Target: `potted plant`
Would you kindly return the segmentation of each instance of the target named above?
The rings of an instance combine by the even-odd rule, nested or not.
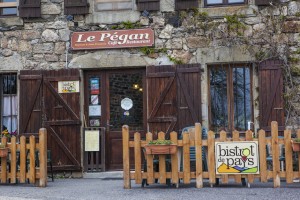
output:
[[[0,157],[6,157],[8,154],[8,147],[7,149],[6,145],[2,144],[0,144]]]
[[[300,138],[295,138],[297,139],[291,140],[291,142],[293,151],[299,152],[300,150]]]
[[[153,154],[151,155],[158,154],[174,154],[176,153],[177,145],[172,143],[172,141],[170,140],[157,140],[155,141],[151,141],[145,146],[146,154]]]

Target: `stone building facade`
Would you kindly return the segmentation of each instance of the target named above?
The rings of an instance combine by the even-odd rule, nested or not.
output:
[[[284,110],[284,126],[295,129],[300,125],[299,111],[300,41],[300,2],[296,0],[269,1],[263,5],[257,5],[254,0],[249,0],[239,5],[213,6],[207,6],[207,1],[199,0],[196,7],[192,6],[187,9],[176,9],[176,0],[159,1],[159,10],[151,11],[139,11],[135,1],[128,1],[129,6],[125,8],[104,9],[104,5],[90,0],[88,13],[83,15],[65,14],[65,5],[67,1],[59,0],[41,0],[41,17],[26,17],[12,16],[0,18],[0,74],[12,73],[19,74],[21,70],[37,70],[80,69],[82,79],[86,70],[135,69],[146,68],[150,66],[192,64],[200,64],[201,70],[201,115],[203,125],[210,128],[212,119],[211,102],[220,103],[211,99],[211,74],[210,67],[223,67],[239,64],[250,66],[251,76],[251,106],[250,128],[256,132],[261,127],[260,123],[261,111],[260,113],[259,92],[260,83],[259,76],[259,65],[268,59],[278,59],[282,61],[281,65],[284,84],[283,94],[285,106],[279,109]],[[155,32],[155,47],[112,49],[74,50],[70,48],[71,33],[78,32],[129,29],[150,28]],[[81,93],[80,101],[82,113],[79,118],[83,120],[85,94]],[[81,90],[88,90],[81,83]],[[219,112],[223,113],[221,108]]]

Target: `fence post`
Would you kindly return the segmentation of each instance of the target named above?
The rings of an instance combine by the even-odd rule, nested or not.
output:
[[[146,156],[147,162],[147,183],[150,184],[154,183],[154,177],[153,162],[153,156],[149,154],[149,155]],[[148,144],[149,142],[153,140],[153,134],[149,132],[146,135],[146,143]]]
[[[123,169],[124,187],[126,189],[130,189],[131,187],[130,176],[130,172],[129,155],[129,127],[127,125],[123,125],[122,127],[122,131],[123,147]]]
[[[29,170],[29,179],[30,183],[35,183],[36,173],[35,167],[36,151],[35,136],[31,135],[29,139],[30,145],[30,152],[29,150],[30,154],[29,167],[30,172]],[[39,154],[41,154],[42,153],[41,148]]]
[[[11,139],[11,168],[10,172],[11,180],[10,182],[12,183],[16,183],[16,172],[17,168],[16,163],[17,163],[16,154],[16,138],[14,135]]]
[[[280,169],[279,156],[278,133],[278,125],[276,121],[272,121],[271,123],[271,127],[272,145],[272,154],[273,170],[273,174],[274,188],[280,187]]]
[[[177,185],[175,186],[178,187],[179,178],[178,177],[178,170],[179,172],[178,167],[178,146],[177,146],[177,150],[176,150],[177,152],[176,153],[171,155],[171,159],[172,175],[171,173],[172,178],[170,179],[172,179],[172,183]],[[171,132],[170,134],[170,138],[171,140],[174,144],[178,145],[177,133],[175,132]]]
[[[239,137],[239,132],[235,130],[232,132],[232,135],[233,141],[239,141],[240,140]],[[234,175],[235,182],[237,183],[241,183],[241,175],[239,174],[235,174],[237,175]]]
[[[39,186],[41,187],[45,187],[47,184],[47,132],[46,128],[40,128],[39,131],[39,148],[40,146],[39,153],[39,159],[38,157],[40,164],[40,175]]]
[[[160,174],[159,180],[160,184],[166,184],[166,163],[165,165],[166,161],[166,155],[158,155],[159,159],[159,176]],[[164,140],[165,138],[165,133],[163,132],[159,132],[158,135],[158,139],[160,140]]]
[[[253,141],[253,135],[252,131],[248,130],[246,132],[246,141]],[[247,175],[248,181],[248,187],[250,187],[250,183],[253,183],[254,181],[254,174],[249,174]]]
[[[203,168],[202,161],[203,163],[202,152],[202,130],[201,125],[200,123],[196,123],[195,126],[195,142],[196,160],[196,188],[203,188]]]
[[[220,142],[226,142],[227,138],[227,135],[225,131],[221,131],[220,134]],[[228,175],[221,175],[222,181],[222,183],[228,183]]]
[[[25,136],[21,136],[20,139],[20,183],[25,183],[26,181],[26,138]]]

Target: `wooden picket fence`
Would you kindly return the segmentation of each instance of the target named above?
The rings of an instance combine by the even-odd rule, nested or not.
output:
[[[146,133],[146,140],[141,140],[140,133],[134,133],[134,141],[129,141],[129,128],[126,124],[122,127],[123,147],[123,168],[124,188],[128,189],[131,188],[131,180],[135,180],[135,184],[141,184],[143,179],[146,179],[148,184],[153,184],[157,178],[161,184],[165,184],[167,179],[171,179],[171,183],[178,187],[181,178],[184,184],[190,184],[191,179],[196,179],[196,188],[203,188],[203,179],[208,179],[211,186],[215,185],[216,177],[220,179],[222,183],[228,183],[229,179],[233,179],[237,183],[241,183],[243,177],[248,180],[248,186],[255,181],[253,179],[258,179],[263,182],[273,181],[274,188],[280,187],[280,182],[282,178],[288,183],[293,183],[293,179],[300,178],[300,153],[298,152],[296,156],[298,161],[298,171],[294,171],[293,164],[294,157],[291,145],[291,130],[284,130],[284,138],[278,137],[278,127],[277,122],[272,122],[271,127],[271,137],[267,137],[264,130],[258,131],[258,138],[253,138],[253,132],[247,131],[244,138],[240,137],[239,132],[235,131],[232,134],[232,138],[228,138],[225,131],[220,131],[220,137],[215,140],[215,133],[209,130],[207,140],[202,140],[201,124],[197,123],[195,125],[194,133],[183,133],[183,139],[178,141],[177,132],[170,132],[170,140],[180,148],[182,148],[183,164],[183,170],[180,169],[178,160],[180,156],[176,153],[171,155],[171,169],[166,171],[166,155],[159,155],[159,171],[153,169],[153,155],[146,155],[147,170],[142,169],[143,164],[142,161],[143,148],[153,137],[152,133]],[[233,141],[258,141],[260,169],[260,174],[241,174],[217,175],[215,168],[215,142]],[[191,171],[190,162],[190,155],[189,151],[191,146],[195,146],[196,156],[196,166],[195,170]],[[266,156],[266,145],[271,145],[272,151],[272,168],[268,170]],[[208,171],[203,171],[202,160],[202,146],[206,147],[208,152],[207,159]],[[285,153],[284,168],[280,170],[279,151],[279,145],[283,145]],[[131,171],[130,167],[131,165],[129,161],[130,155],[130,148],[134,148],[134,169]],[[165,133],[161,132],[158,135],[158,139],[165,139]],[[297,137],[300,138],[300,130],[298,130]],[[191,138],[190,134],[195,134]]]
[[[20,183],[25,183],[28,181],[41,187],[45,187],[47,183],[47,131],[44,127],[39,130],[39,143],[36,143],[36,139],[33,135],[29,137],[29,143],[26,143],[26,137],[21,135],[19,143],[14,135],[8,144],[6,136],[2,138],[1,143],[6,145],[8,148],[8,155],[1,158],[1,170],[0,175],[1,183],[11,184]]]

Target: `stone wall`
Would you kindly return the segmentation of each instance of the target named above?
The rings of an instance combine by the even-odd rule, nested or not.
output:
[[[18,71],[22,69],[57,69],[69,67],[74,68],[99,68],[131,66],[135,67],[151,65],[164,65],[180,63],[200,63],[206,73],[208,63],[241,62],[259,62],[258,54],[276,49],[276,54],[281,55],[295,72],[300,69],[300,2],[291,0],[277,6],[259,7],[255,6],[251,0],[249,5],[217,8],[200,8],[198,12],[193,11],[185,12],[172,11],[172,1],[162,5],[163,12],[154,12],[147,16],[139,16],[139,12],[133,11],[128,14],[128,19],[133,23],[139,22],[140,27],[151,27],[155,32],[155,49],[151,54],[145,55],[140,48],[107,50],[70,51],[70,34],[74,31],[85,31],[108,30],[120,22],[125,13],[121,12],[119,19],[107,17],[105,23],[101,23],[100,19],[103,14],[96,13],[85,16],[76,16],[68,21],[63,12],[63,0],[42,0],[42,19],[0,18],[0,71]],[[296,127],[300,124],[300,109],[299,98],[297,94],[292,101],[292,108],[287,111],[289,123]],[[207,77],[203,74],[202,95],[204,125],[207,124]],[[300,73],[291,73],[296,84],[300,83]],[[257,104],[255,110],[255,118],[259,117]],[[257,73],[254,79],[254,87],[257,87]],[[289,58],[293,58],[293,62],[288,62]],[[253,100],[258,97],[256,92]]]

